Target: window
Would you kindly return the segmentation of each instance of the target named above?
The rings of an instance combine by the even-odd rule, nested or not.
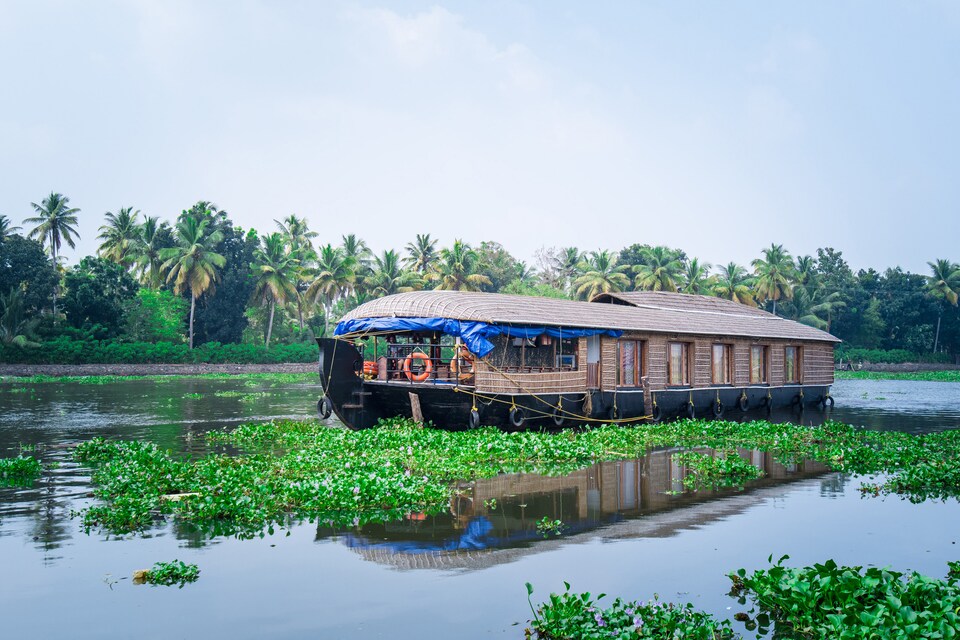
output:
[[[800,347],[788,346],[785,349],[785,358],[784,362],[785,368],[785,375],[784,379],[785,383],[796,383],[800,382]]]
[[[675,386],[689,385],[688,356],[688,344],[672,342],[668,344],[668,384]]]
[[[751,384],[765,384],[767,381],[767,365],[766,361],[767,347],[760,345],[753,345],[751,349],[750,374],[750,380]]]
[[[620,340],[618,343],[619,354],[618,358],[619,364],[619,371],[618,386],[625,387],[637,387],[641,385],[641,377],[643,374],[642,357],[643,353],[641,341],[631,340]]]
[[[719,344],[712,345],[712,383],[715,385],[727,385],[732,384],[731,366],[732,362],[731,352],[732,350],[731,345]]]

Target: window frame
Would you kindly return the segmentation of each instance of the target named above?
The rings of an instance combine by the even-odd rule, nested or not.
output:
[[[763,345],[753,344],[750,348],[750,385],[769,385],[769,349],[768,345]],[[761,349],[760,366],[760,380],[754,379],[754,364],[756,360],[755,353],[757,349]]]
[[[643,359],[645,352],[645,341],[637,339],[618,339],[617,344],[617,388],[642,388],[642,379],[645,369]],[[624,384],[624,365],[623,358],[624,348],[628,343],[633,351],[634,362],[633,364],[634,384]]]
[[[802,384],[802,347],[798,345],[786,345],[784,348],[784,384]],[[787,354],[789,349],[794,351],[794,359],[793,366],[794,374],[792,378],[787,378],[787,365],[788,359]]]
[[[710,350],[711,358],[711,365],[710,369],[711,379],[712,386],[732,386],[734,382],[733,357],[733,345],[728,343],[713,343]],[[722,348],[724,363],[723,367],[725,380],[717,381],[715,374],[716,372],[716,347]]]
[[[669,341],[667,344],[667,386],[675,388],[687,387],[691,387],[691,373],[690,368],[691,343],[680,341]],[[682,350],[681,357],[681,378],[682,382],[678,383],[673,382],[672,350],[674,345],[680,345]]]

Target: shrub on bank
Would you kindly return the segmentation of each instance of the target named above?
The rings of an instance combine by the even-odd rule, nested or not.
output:
[[[839,347],[835,351],[835,361],[840,362],[865,362],[879,364],[926,363],[949,363],[953,361],[953,357],[949,354],[941,353],[920,355],[907,350],[901,349],[888,350]]]
[[[317,361],[319,348],[314,343],[304,343],[285,345],[274,345],[268,350],[261,345],[206,343],[192,350],[187,345],[168,342],[124,342],[113,340],[76,340],[62,336],[42,344],[39,348],[24,348],[13,346],[3,346],[0,350],[0,362],[12,364],[220,364],[267,364]]]

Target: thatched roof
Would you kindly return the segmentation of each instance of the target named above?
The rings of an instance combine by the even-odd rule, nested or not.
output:
[[[710,306],[709,298],[679,294],[657,293],[658,305],[603,304],[599,297],[596,302],[581,302],[557,299],[499,294],[447,291],[419,291],[388,296],[361,305],[344,316],[344,320],[378,317],[446,318],[502,325],[541,325],[559,327],[605,329],[667,334],[716,335],[811,341],[840,342],[835,337],[823,331],[755,309],[717,299],[720,305]]]

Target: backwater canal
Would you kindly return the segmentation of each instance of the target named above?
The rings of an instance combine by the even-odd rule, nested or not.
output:
[[[956,501],[915,504],[896,498],[860,498],[859,481],[808,462],[785,467],[761,452],[746,453],[767,475],[743,491],[685,494],[669,451],[654,452],[639,460],[598,464],[561,478],[514,474],[463,485],[463,496],[441,515],[337,531],[307,523],[251,540],[201,538],[173,522],[137,536],[86,535],[72,513],[91,503],[89,472],[72,461],[72,446],[96,436],[150,440],[175,451],[202,452],[205,431],[250,421],[313,417],[318,390],[312,384],[243,379],[122,380],[104,384],[0,382],[0,457],[33,454],[46,466],[41,479],[29,488],[0,487],[0,637],[139,638],[258,637],[313,638],[521,638],[529,614],[524,583],[532,582],[537,603],[568,581],[576,591],[687,602],[725,619],[744,608],[728,595],[727,571],[768,567],[767,558],[790,554],[793,567],[833,558],[842,564],[887,566],[943,577],[947,561],[960,560],[960,506]],[[842,380],[835,385],[832,418],[869,428],[916,432],[960,428],[960,383]],[[182,589],[132,585],[132,571],[175,558],[200,565],[201,580]],[[564,534],[543,539],[535,525],[544,516],[565,522]],[[810,411],[773,417],[816,423],[823,415]]]

